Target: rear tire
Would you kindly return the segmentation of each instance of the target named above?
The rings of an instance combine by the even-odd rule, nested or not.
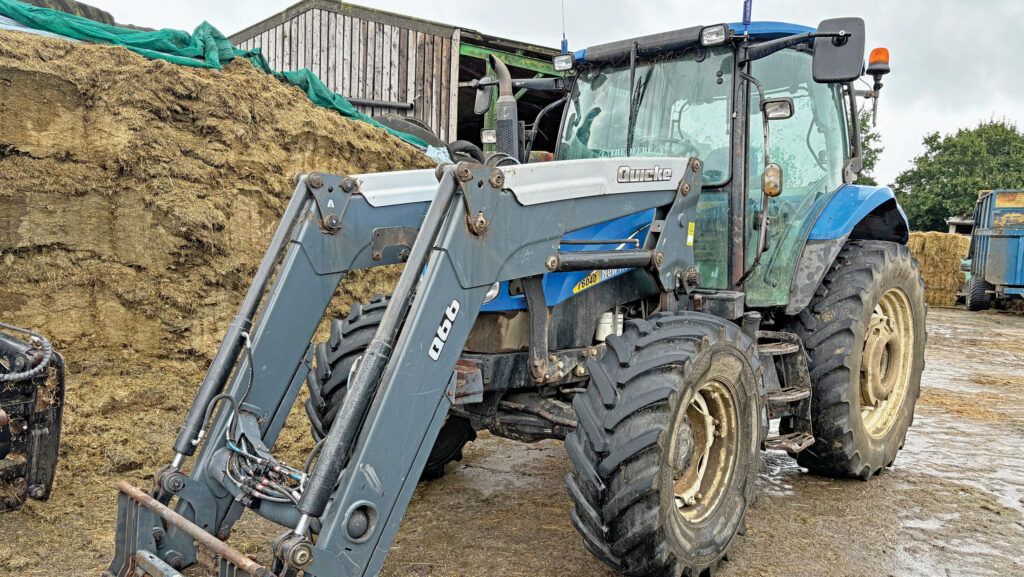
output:
[[[346,320],[333,320],[331,327],[331,336],[327,342],[319,343],[315,348],[316,368],[306,377],[310,396],[304,406],[310,419],[312,436],[318,441],[326,436],[344,399],[351,370],[356,361],[363,353],[376,333],[390,298],[376,294],[368,304],[354,303]],[[463,446],[477,437],[468,419],[449,415],[441,430],[421,475],[421,479],[435,479],[444,475],[447,463],[461,460]]]
[[[924,364],[925,320],[924,284],[917,263],[907,247],[892,242],[872,241],[850,241],[841,251],[822,281],[808,307],[793,320],[792,329],[802,338],[807,352],[812,386],[812,421],[815,443],[798,455],[798,463],[814,473],[834,477],[854,477],[866,480],[892,464],[912,422]]]
[[[992,290],[992,286],[982,278],[972,276],[968,281],[965,290],[965,303],[967,311],[979,311],[988,310],[991,305],[991,298],[987,291]]]
[[[733,324],[716,317],[693,312],[676,314],[665,313],[628,322],[622,335],[608,337],[608,351],[601,360],[589,362],[592,383],[573,400],[580,425],[567,437],[565,445],[574,467],[565,480],[573,502],[572,521],[582,535],[586,547],[603,562],[629,576],[707,575],[718,565],[736,534],[743,532],[745,511],[754,500],[757,474],[760,470],[761,416],[763,409],[762,371],[752,342]]]

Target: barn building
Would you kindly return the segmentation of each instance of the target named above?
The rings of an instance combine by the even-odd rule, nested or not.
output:
[[[555,75],[550,59],[557,50],[483,34],[473,30],[330,0],[306,0],[231,36],[231,41],[240,49],[260,48],[274,70],[286,71],[309,68],[332,90],[344,96],[362,111],[379,119],[392,114],[418,119],[443,142],[465,139],[479,144],[479,133],[492,119],[473,114],[474,88],[459,85],[488,74],[487,57],[493,53],[507,63],[514,78]],[[550,94],[520,93],[521,116],[529,120],[554,97]]]

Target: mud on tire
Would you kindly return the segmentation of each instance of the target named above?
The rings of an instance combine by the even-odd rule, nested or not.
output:
[[[572,522],[581,533],[586,547],[602,561],[629,576],[708,575],[725,554],[734,536],[744,530],[744,516],[755,495],[756,477],[760,469],[761,415],[763,408],[761,369],[752,342],[731,323],[710,315],[694,313],[666,313],[628,322],[622,335],[608,337],[608,350],[602,359],[588,364],[593,379],[585,392],[574,397],[579,425],[564,443],[574,467],[565,480],[573,504]],[[713,398],[730,397],[733,416],[721,420],[733,430],[715,428],[714,442],[732,448],[728,458],[718,458],[713,445],[701,458],[694,448],[703,444],[694,423],[706,417],[690,418],[699,398],[709,408]],[[719,482],[708,481],[708,494],[694,497],[704,503],[681,507],[676,495],[679,486],[701,462],[710,463],[729,463]],[[687,442],[693,451],[686,456]],[[687,486],[704,488],[701,483]]]
[[[835,477],[853,477],[867,479],[891,465],[905,440],[920,390],[920,380],[924,365],[925,323],[924,283],[920,276],[918,264],[906,246],[884,241],[850,241],[842,250],[825,276],[807,308],[794,318],[791,327],[803,340],[807,351],[812,385],[812,423],[816,443],[798,455],[798,463],[815,473]],[[876,398],[874,405],[864,405],[864,381],[875,368],[862,364],[868,345],[866,338],[883,305],[889,297],[905,303],[908,312],[904,336],[911,335],[910,342],[899,343],[899,348],[910,355],[903,370],[907,371],[902,397],[890,399],[895,404],[887,410],[885,422],[869,430],[867,423],[874,411],[883,406]]]
[[[332,321],[329,341],[316,344],[315,350],[315,369],[309,373],[306,383],[311,396],[304,405],[311,424],[311,431],[316,441],[324,438],[329,430],[344,399],[351,370],[356,361],[363,353],[376,333],[390,298],[376,294],[367,304],[354,303],[346,319]],[[460,417],[449,416],[441,430],[421,475],[421,479],[434,479],[443,476],[447,463],[462,460],[462,449],[466,443],[475,439],[476,435],[468,420]]]

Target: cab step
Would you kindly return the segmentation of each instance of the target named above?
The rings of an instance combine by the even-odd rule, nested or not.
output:
[[[769,419],[779,418],[790,415],[802,415],[805,410],[809,409],[809,404],[805,407],[805,401],[809,400],[811,396],[811,389],[806,387],[794,386],[784,388],[769,390],[766,397],[766,404],[769,415]]]
[[[767,394],[767,400],[770,405],[774,405],[783,406],[809,398],[811,395],[811,390],[807,388],[793,386],[769,391]]]
[[[776,342],[760,343],[758,345],[758,350],[761,354],[773,356],[779,356],[792,354],[800,352],[801,348],[799,344],[793,342],[777,341]]]
[[[814,444],[815,440],[812,434],[804,432],[796,432],[787,434],[765,438],[764,445],[766,449],[777,450],[782,450],[791,453],[799,453]]]

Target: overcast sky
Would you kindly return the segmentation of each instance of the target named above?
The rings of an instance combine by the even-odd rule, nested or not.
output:
[[[1024,19],[1024,2],[1017,0],[754,0],[753,19],[785,21],[813,26],[823,18],[860,15],[867,22],[868,48],[884,46],[890,49],[893,73],[887,77],[879,106],[878,126],[885,149],[876,171],[881,183],[891,183],[922,150],[921,137],[932,131],[947,133],[993,118],[1006,118],[1020,126],[1024,117],[1024,77],[1020,63],[1019,28]],[[738,21],[742,15],[742,0],[617,2],[609,0],[565,0],[565,29],[572,50],[614,40],[702,24]],[[478,30],[486,33],[554,47],[558,45],[563,27],[557,0],[460,0],[361,0],[357,4]],[[185,0],[158,2],[129,0],[85,0],[112,13],[119,22],[191,30],[205,19],[229,36],[294,4],[297,0]]]

